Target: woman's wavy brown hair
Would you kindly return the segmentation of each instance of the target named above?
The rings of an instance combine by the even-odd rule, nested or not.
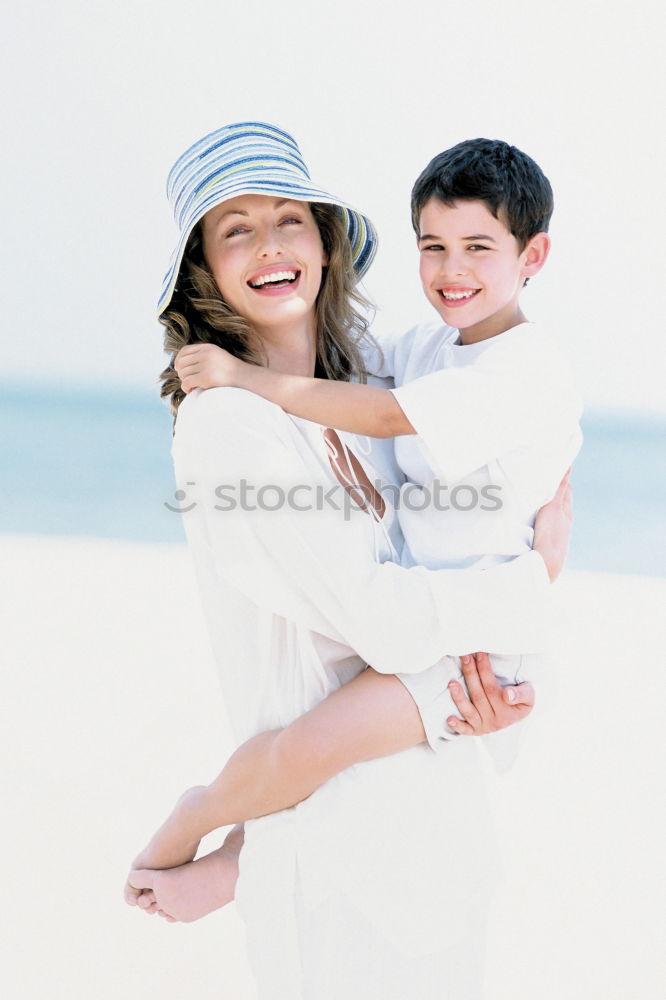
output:
[[[171,301],[159,319],[165,328],[164,349],[171,357],[170,365],[161,373],[161,398],[171,397],[171,409],[174,417],[185,394],[173,365],[175,355],[185,345],[202,342],[213,343],[251,364],[266,366],[267,360],[256,347],[256,338],[250,324],[230,308],[224,300],[204,258],[201,229],[198,223],[188,240]],[[369,303],[359,291],[353,267],[351,247],[342,221],[334,206],[311,202],[310,208],[317,223],[329,264],[323,270],[321,287],[316,302],[316,376],[335,380],[366,380],[366,373],[359,344],[363,341],[374,342],[368,330],[369,321],[364,314],[369,308]]]

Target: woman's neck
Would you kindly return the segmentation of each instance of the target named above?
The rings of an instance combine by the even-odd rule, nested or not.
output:
[[[286,335],[277,333],[273,331],[269,333],[263,332],[259,335],[263,352],[266,356],[268,368],[281,373],[299,375],[310,377],[314,375],[316,360],[316,340],[315,331],[305,330],[299,333],[292,328]]]

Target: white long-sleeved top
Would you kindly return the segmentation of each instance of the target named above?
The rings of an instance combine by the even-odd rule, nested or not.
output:
[[[410,486],[402,491],[407,502],[400,505],[399,519],[406,543],[403,564],[440,568],[483,568],[507,561],[531,550],[535,513],[553,496],[564,473],[576,457],[582,441],[579,422],[583,406],[569,364],[553,339],[537,326],[526,322],[493,338],[470,345],[460,344],[459,331],[436,322],[417,326],[399,338],[382,343],[384,359],[377,373],[394,377],[393,393],[418,434],[395,438],[396,459]]]
[[[438,571],[392,564],[386,535],[393,532],[388,504],[385,534],[365,512],[336,510],[317,498],[340,493],[319,426],[284,414],[278,407],[242,390],[226,388],[192,392],[180,406],[173,445],[177,481],[191,510],[183,516],[231,721],[239,741],[265,729],[286,725],[370,664],[384,672],[425,670],[443,655],[481,648],[511,651],[538,648],[548,579],[542,559],[534,552],[491,571]],[[368,923],[407,954],[424,954],[441,946],[443,928],[455,937],[461,907],[489,888],[496,861],[474,741],[459,739],[449,753],[436,755],[422,747],[345,771],[296,808],[247,824],[237,896],[249,928],[255,968],[269,965],[276,988],[266,987],[265,996],[298,996],[298,918],[292,904],[294,870],[297,865],[300,898],[309,909],[342,894]],[[371,441],[369,479],[395,480],[391,442]],[[363,449],[347,436],[358,458]],[[441,913],[445,891],[447,916]]]
[[[510,561],[531,550],[536,511],[550,499],[581,446],[582,437],[579,425],[582,405],[570,365],[554,340],[535,324],[523,323],[495,337],[470,345],[461,344],[459,331],[436,321],[414,327],[402,336],[381,340],[382,356],[368,352],[370,370],[394,380],[394,395],[417,433],[395,438],[395,458],[406,479],[399,499],[399,521],[404,535],[403,566],[422,565],[432,568],[486,568]],[[400,676],[420,708],[429,743],[436,749],[453,736],[444,720],[451,712],[448,684],[452,665],[442,661],[434,670],[418,675]],[[554,668],[544,669],[543,657],[528,655],[536,651],[525,648],[520,656],[502,656],[490,646],[494,671],[504,685],[530,679],[542,690],[547,689]],[[515,758],[524,726],[518,726],[483,739],[501,771]],[[547,629],[543,630],[541,651],[548,648]]]
[[[357,509],[340,510],[325,501],[328,496],[341,507],[341,491],[331,469],[320,426],[288,416],[275,405],[240,389],[214,389],[190,394],[180,407],[173,447],[178,483],[190,497],[196,495],[196,509],[184,516],[188,538],[195,551],[207,554],[205,588],[215,588],[219,580],[234,587],[258,606],[313,633],[346,645],[379,672],[418,672],[430,666],[445,653],[464,653],[478,647],[508,653],[539,649],[543,627],[543,599],[549,585],[542,559],[534,552],[491,573],[405,568],[391,561],[377,561],[371,539],[376,527],[371,517]],[[385,443],[372,441],[370,459],[383,481],[387,481]]]

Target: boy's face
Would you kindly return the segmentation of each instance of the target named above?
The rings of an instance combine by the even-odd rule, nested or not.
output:
[[[501,219],[495,218],[485,203],[479,200],[459,200],[449,206],[433,197],[424,206],[421,212],[418,242],[420,253],[420,275],[425,294],[446,324],[460,329],[465,343],[479,341],[503,332],[524,321],[519,305],[519,297],[525,278],[535,273],[542,265],[548,252],[548,238],[544,233],[534,237],[521,252],[517,241]]]

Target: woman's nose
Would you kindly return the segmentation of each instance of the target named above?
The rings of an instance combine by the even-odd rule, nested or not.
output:
[[[282,243],[279,231],[272,227],[266,227],[261,229],[257,233],[257,256],[264,257],[278,255],[282,254]]]

